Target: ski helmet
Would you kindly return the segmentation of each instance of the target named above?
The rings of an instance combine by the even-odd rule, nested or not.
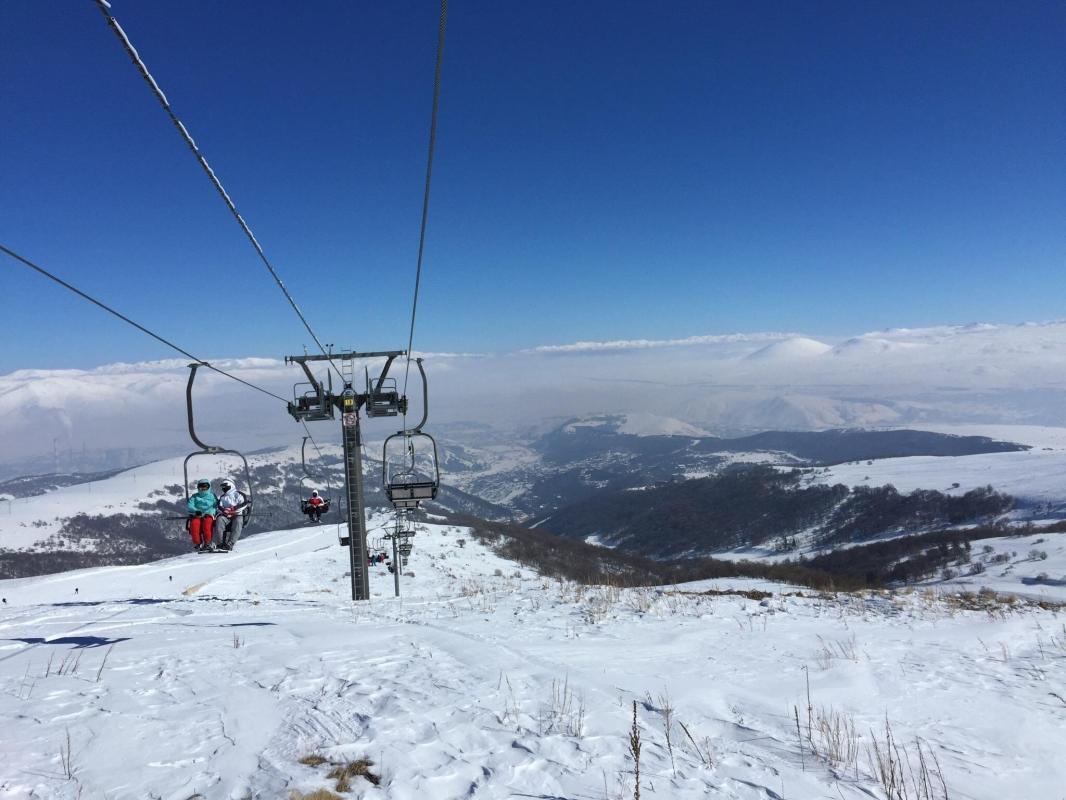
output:
[[[319,496],[319,492],[317,490],[313,490],[311,494],[312,494],[312,497],[317,497]]]
[[[196,488],[198,489],[202,487],[210,488],[210,481],[205,478],[201,478],[196,481]]]
[[[220,486],[224,491],[228,491],[233,488],[234,488],[234,484],[232,480],[228,478],[224,478],[221,483]]]

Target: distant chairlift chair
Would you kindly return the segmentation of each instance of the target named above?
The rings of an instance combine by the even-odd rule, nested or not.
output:
[[[421,502],[436,499],[440,483],[439,463],[437,445],[432,436],[420,431],[405,431],[391,435],[385,441],[383,451],[383,482],[388,499],[396,509],[407,509],[418,508]],[[414,443],[415,439],[425,439],[431,444],[432,465],[428,472],[416,468]],[[407,444],[406,452],[410,455],[410,459],[405,457],[401,466],[390,463],[389,454],[389,446],[391,441],[401,437]],[[400,467],[394,470],[389,467]]]

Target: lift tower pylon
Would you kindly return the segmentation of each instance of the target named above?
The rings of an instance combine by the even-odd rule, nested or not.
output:
[[[374,404],[379,416],[387,415],[381,412],[388,370],[396,358],[406,355],[406,350],[362,353],[348,352],[325,355],[309,355],[286,356],[285,362],[300,364],[313,390],[289,404],[289,413],[298,421],[333,419],[333,408],[341,413],[346,505],[348,518],[350,566],[353,601],[370,599],[366,518],[364,500],[360,411],[370,403]],[[343,390],[337,395],[317,380],[308,366],[308,362],[336,360],[342,361]],[[385,365],[376,381],[367,380],[364,393],[353,388],[354,363],[357,359],[386,358]],[[406,413],[407,398],[394,395],[390,399],[395,410],[393,415]]]

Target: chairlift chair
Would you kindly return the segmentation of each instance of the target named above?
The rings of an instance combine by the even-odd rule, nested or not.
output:
[[[321,506],[312,506],[308,498],[303,497],[303,486],[304,480],[312,481],[314,480],[311,475],[306,462],[306,443],[310,437],[304,436],[301,447],[301,462],[304,475],[300,480],[301,486],[301,495],[300,504],[301,512],[311,517],[312,509],[317,508],[319,516],[329,511],[331,506],[332,494],[331,486],[327,472],[325,473],[326,491],[326,496],[320,498],[324,501]]]
[[[301,512],[307,515],[311,515],[313,508],[317,508],[318,514],[320,516],[326,513],[330,510],[331,501],[328,497],[324,497],[322,504],[316,507],[311,505],[309,499],[301,499]]]
[[[366,371],[366,399],[365,410],[368,418],[387,417],[394,417],[402,413],[406,413],[407,407],[407,398],[401,395],[395,378],[384,377],[392,361],[391,357],[386,364],[381,376],[374,383],[370,380],[368,371]]]
[[[438,449],[435,439],[422,431],[428,417],[428,383],[422,359],[418,358],[416,362],[423,388],[423,408],[421,420],[412,428],[400,431],[386,438],[383,447],[382,467],[384,488],[390,502],[397,510],[418,508],[422,501],[435,499],[439,490],[440,480]],[[428,472],[417,469],[415,441],[428,440],[431,446],[432,465]],[[389,443],[396,439],[402,439],[406,445],[404,458],[401,463],[390,462]]]
[[[306,383],[299,383],[294,385],[294,401],[287,404],[289,412],[296,420],[309,421],[318,421],[333,420],[335,416],[331,395],[320,387],[315,388],[314,386],[300,393],[301,387],[310,386]]]
[[[212,446],[204,443],[198,436],[195,430],[192,391],[198,368],[201,363],[193,363],[189,365],[190,373],[186,392],[188,429],[191,439],[201,449],[187,455],[183,463],[184,488],[186,505],[190,498],[190,478],[189,465],[191,460],[197,457],[206,456],[233,455],[237,457],[241,462],[248,505],[242,516],[245,524],[250,520],[254,501],[251,477],[248,462],[244,455],[236,450]]]
[[[395,379],[389,378],[367,393],[366,411],[367,417],[393,417],[401,413],[403,404]]]
[[[393,507],[399,509],[407,509],[418,508],[422,501],[435,499],[438,493],[440,482],[439,463],[437,445],[433,437],[421,431],[401,431],[386,438],[383,448],[383,481],[386,494]],[[432,447],[432,467],[428,474],[416,467],[414,441],[420,439],[427,439]],[[410,454],[410,461],[405,457],[402,464],[396,464],[394,459],[390,461],[389,452],[390,442],[398,438],[403,439],[407,445],[406,453]]]
[[[295,357],[286,357],[286,363],[299,363],[308,379],[306,382],[296,383],[293,388],[294,400],[287,404],[289,413],[299,422],[331,420],[335,418],[332,388],[332,374],[327,372],[327,383],[325,387],[312,373],[305,360]]]

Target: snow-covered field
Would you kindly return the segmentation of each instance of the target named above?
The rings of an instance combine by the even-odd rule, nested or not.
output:
[[[972,542],[972,563],[980,564],[984,571],[977,574],[968,574],[965,568],[959,569],[960,575],[948,581],[941,581],[949,589],[966,590],[989,589],[997,592],[1066,603],[1066,533],[1055,533],[985,539]]]
[[[957,494],[988,485],[1014,496],[1030,509],[1066,506],[1066,428],[1004,425],[919,426],[923,429],[949,434],[988,436],[995,439],[1029,445],[1032,450],[950,457],[917,456],[845,463],[815,472],[817,482],[877,486],[891,484],[904,493],[922,488]]]
[[[695,594],[707,588],[752,588],[751,581],[718,581],[674,589],[620,590],[547,581],[484,550],[459,529],[433,525],[418,533],[401,601],[391,597],[391,575],[372,569],[374,599],[354,606],[348,599],[347,552],[337,546],[332,525],[249,537],[232,555],[182,557],[135,567],[101,568],[0,584],[0,798],[277,798],[334,786],[325,766],[303,765],[300,758],[371,759],[380,787],[356,776],[347,797],[443,800],[447,798],[632,798],[633,764],[627,753],[634,700],[641,741],[642,798],[881,798],[864,752],[888,719],[899,743],[916,757],[915,736],[937,757],[952,798],[1061,798],[1066,784],[1066,631],[1063,613],[1035,608],[969,611],[931,593],[826,598],[783,596],[788,587],[764,586],[776,594],[766,599]],[[808,676],[813,714],[853,722],[859,756],[833,765],[799,747],[793,708],[798,707],[805,738]],[[669,741],[662,711],[668,695],[673,714]]]

